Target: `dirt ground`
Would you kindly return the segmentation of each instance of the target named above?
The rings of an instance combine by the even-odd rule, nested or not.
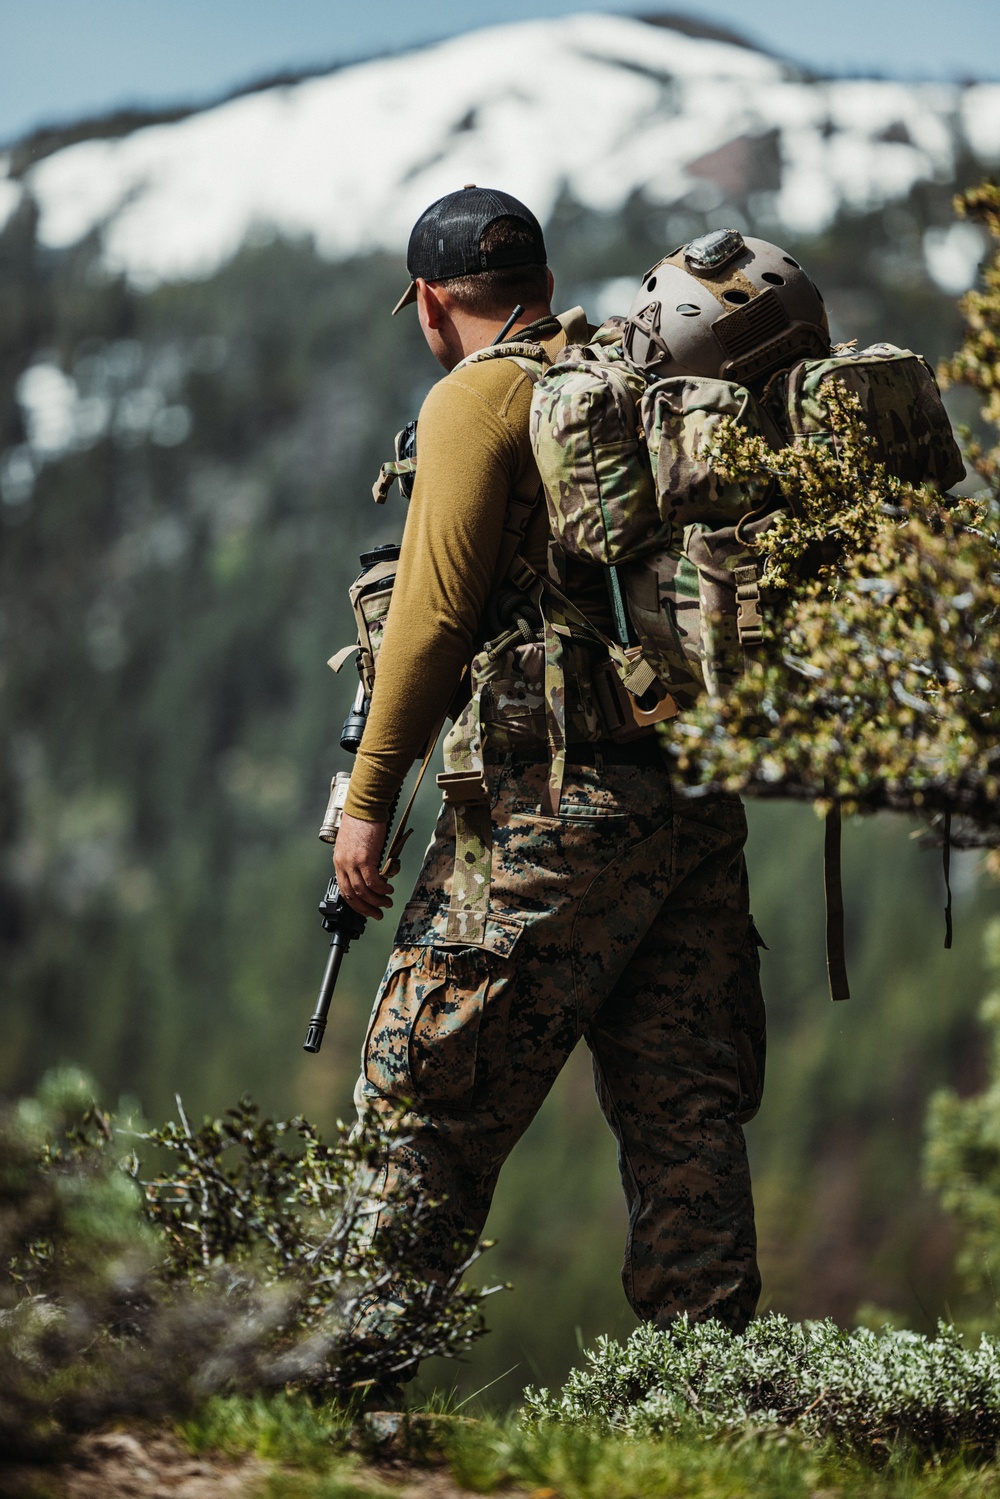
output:
[[[263,1489],[266,1477],[278,1471],[277,1466],[253,1457],[237,1459],[207,1453],[195,1458],[174,1436],[114,1432],[83,1438],[71,1460],[53,1468],[5,1468],[0,1464],[0,1495],[5,1499],[245,1499],[251,1499]],[[375,1487],[397,1489],[399,1499],[478,1499],[471,1491],[460,1488],[443,1468],[416,1468],[407,1463],[388,1460],[358,1470],[359,1489],[367,1476]],[[553,1490],[544,1489],[526,1497],[524,1489],[496,1491],[492,1499],[557,1499]]]

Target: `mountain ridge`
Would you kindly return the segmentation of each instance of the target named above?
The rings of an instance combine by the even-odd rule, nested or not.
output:
[[[106,134],[74,139],[25,163],[13,150],[0,168],[0,218],[29,196],[39,208],[39,240],[49,248],[65,248],[96,230],[102,237],[106,267],[142,286],[211,276],[254,233],[308,237],[330,261],[378,250],[401,255],[410,224],[426,203],[463,180],[502,181],[548,219],[563,195],[598,213],[617,213],[632,195],[702,213],[726,210],[729,220],[773,232],[815,235],[844,210],[863,212],[906,197],[917,184],[952,181],[962,160],[984,170],[1000,160],[1000,84],[953,84],[815,77],[718,28],[676,16],[629,17],[585,13],[490,27],[367,61],[249,85],[215,104],[150,119],[124,111],[105,122]]]
[[[9,140],[0,142],[0,151],[8,151],[10,159],[9,176],[17,177],[52,153],[84,140],[116,138],[148,126],[171,123],[221,106],[238,98],[276,88],[293,86],[317,77],[325,77],[351,67],[422,51],[449,39],[450,34],[398,48],[383,48],[348,59],[332,59],[261,73],[244,82],[202,98],[149,107],[129,103],[66,120],[48,120]],[[726,43],[771,56],[778,55],[732,28],[703,21],[680,12],[648,12],[633,17],[647,25],[677,30],[683,35]]]

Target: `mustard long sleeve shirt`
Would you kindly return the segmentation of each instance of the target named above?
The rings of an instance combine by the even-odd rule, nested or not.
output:
[[[379,657],[370,713],[351,777],[346,812],[365,821],[383,822],[408,771],[442,718],[481,640],[480,626],[495,572],[508,497],[533,499],[541,486],[529,442],[528,421],[533,382],[512,360],[492,359],[456,369],[431,388],[418,418],[417,465],[392,598]],[[567,592],[596,624],[607,627],[609,610],[605,581],[599,568],[579,563],[567,575]],[[568,341],[583,342],[590,335],[581,309],[572,314],[541,320],[516,336],[542,343],[551,360]],[[544,571],[549,530],[544,503],[538,503],[521,549],[529,562]]]

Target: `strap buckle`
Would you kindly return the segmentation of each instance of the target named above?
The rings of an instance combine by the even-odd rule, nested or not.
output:
[[[740,646],[760,645],[763,640],[763,618],[760,608],[759,577],[756,563],[751,563],[734,568],[733,575],[736,585],[737,615],[737,633]]]
[[[437,773],[436,782],[441,790],[444,802],[450,805],[489,804],[490,800],[489,788],[484,771],[480,769]]]

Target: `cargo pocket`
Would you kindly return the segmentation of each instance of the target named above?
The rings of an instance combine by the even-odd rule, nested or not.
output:
[[[502,1065],[506,1036],[510,981],[507,960],[487,948],[410,946],[395,949],[378,995],[365,1045],[364,1070],[368,1082],[385,1096],[464,1109],[485,1098]]]
[[[734,1020],[734,1036],[737,1058],[740,1099],[737,1119],[740,1124],[748,1123],[758,1111],[763,1094],[766,1052],[766,1015],[760,980],[760,966],[759,949],[765,945],[751,917],[739,960],[737,1002]]]

